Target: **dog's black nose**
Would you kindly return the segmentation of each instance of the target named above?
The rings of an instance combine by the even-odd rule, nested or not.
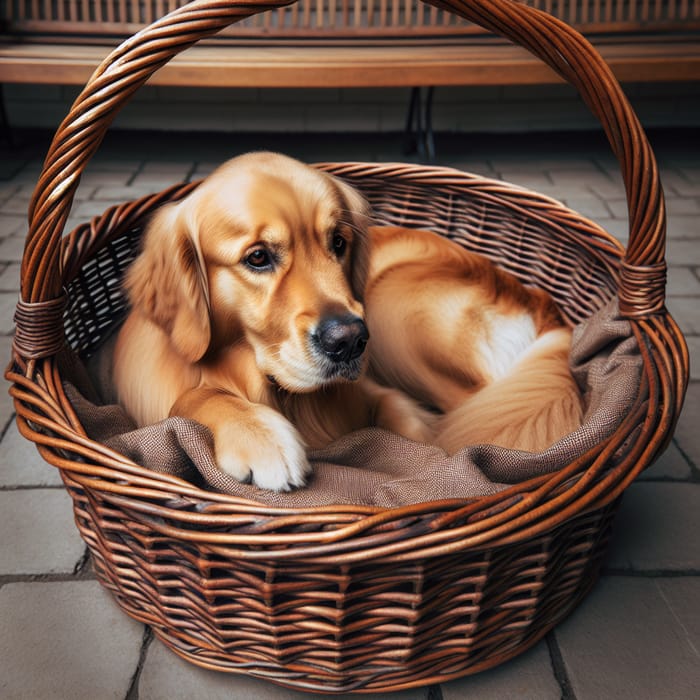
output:
[[[318,344],[324,353],[335,362],[348,362],[357,358],[363,353],[369,338],[369,332],[363,320],[357,316],[348,315],[339,317],[330,317],[322,320],[317,329]]]

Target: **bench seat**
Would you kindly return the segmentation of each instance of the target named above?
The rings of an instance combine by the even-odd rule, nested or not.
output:
[[[150,84],[171,86],[234,87],[266,88],[271,87],[404,87],[466,85],[548,84],[562,82],[557,74],[522,48],[492,38],[423,41],[407,40],[356,42],[309,41],[289,44],[229,43],[198,44],[177,56],[150,79]],[[27,41],[13,41],[6,38],[0,41],[0,83],[84,84],[101,61],[114,46],[106,43]],[[700,80],[700,39],[696,36],[674,35],[669,37],[654,36],[635,41],[632,37],[602,37],[594,44],[621,82]]]

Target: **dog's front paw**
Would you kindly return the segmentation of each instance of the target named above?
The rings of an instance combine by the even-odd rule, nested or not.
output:
[[[258,487],[278,491],[287,491],[294,487],[304,486],[310,467],[301,438],[295,428],[279,413],[265,406],[257,405],[240,417],[238,421],[219,428],[215,433],[215,450],[217,462],[220,469],[240,481],[251,481]]]

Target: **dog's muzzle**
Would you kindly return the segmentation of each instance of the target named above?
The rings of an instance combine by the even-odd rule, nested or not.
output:
[[[364,352],[369,338],[369,332],[363,320],[355,315],[349,315],[327,317],[320,322],[313,337],[314,343],[327,359],[338,365],[354,364]]]

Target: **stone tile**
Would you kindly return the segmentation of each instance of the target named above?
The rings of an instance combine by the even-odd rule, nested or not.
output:
[[[697,297],[687,297],[669,296],[666,300],[666,305],[669,311],[680,327],[684,334],[689,335],[696,335],[700,334],[700,304]]]
[[[27,220],[26,216],[2,213],[2,209],[0,206],[0,237],[19,236],[25,236],[28,228]]]
[[[674,437],[682,451],[689,457],[696,467],[700,469],[700,437],[698,427],[700,423],[700,384],[692,382],[688,386],[682,411],[675,430]],[[695,348],[690,348],[691,358],[696,358],[700,358],[700,343],[696,338]],[[696,359],[696,365],[700,363]]]
[[[688,220],[693,214],[697,215],[700,211],[700,205],[697,200],[686,198],[675,198],[666,196],[666,207],[667,221],[671,222],[669,228],[669,236],[677,237],[681,235],[680,230],[686,232],[690,223]],[[620,217],[625,217],[628,213],[626,199],[617,198],[609,200],[610,207],[614,215]],[[674,225],[676,218],[679,222],[678,227]]]
[[[312,694],[283,688],[272,683],[248,676],[207,670],[182,659],[162,644],[159,640],[155,639],[149,647],[139,680],[138,695],[139,700],[173,700],[177,698],[205,698],[209,700],[300,700],[307,698],[329,699],[334,698],[349,700],[359,696],[346,694]],[[369,694],[361,696],[370,700],[427,700],[428,692],[427,688],[399,692],[382,694]]]
[[[667,292],[668,296],[674,296],[678,295],[682,296],[693,295],[700,297],[700,280],[693,270],[686,267],[672,267],[668,269]]]
[[[695,382],[700,381],[700,336],[693,336],[685,338],[687,342],[691,359],[690,368],[690,379]],[[700,460],[695,459],[695,464],[700,466]],[[697,434],[694,439],[697,441]]]
[[[700,246],[698,246],[697,241],[691,240],[687,240],[667,239],[666,256],[666,260],[669,265],[677,265],[700,266]]]
[[[90,189],[90,193],[94,192],[94,188],[101,186],[122,186],[126,185],[131,177],[131,171],[127,170],[91,170],[83,173],[81,177],[80,190]],[[81,196],[80,199],[84,199],[88,197]]]
[[[689,216],[676,214],[667,219],[667,236],[670,238],[686,238],[695,239],[700,238],[700,222],[697,216]]]
[[[12,262],[0,274],[0,291],[9,291],[18,292],[20,288],[20,263]]]
[[[632,485],[624,495],[621,507],[614,524],[613,536],[606,566],[613,570],[636,571],[677,571],[700,570],[700,539],[696,535],[700,530],[700,483],[639,482]]]
[[[107,171],[132,173],[138,170],[141,165],[141,159],[124,156],[114,151],[104,150],[101,148],[91,159],[86,169],[87,174]]]
[[[0,696],[11,700],[124,700],[139,659],[143,627],[126,616],[97,582],[91,581],[55,583],[12,583],[0,588],[0,667]]]
[[[74,523],[71,499],[63,489],[30,489],[22,490],[0,491],[0,530],[3,534],[0,544],[0,575],[8,575],[58,573],[72,573],[83,554],[85,548]]]
[[[616,238],[617,240],[626,245],[629,239],[629,227],[626,219],[606,219],[599,218],[595,221],[599,225],[608,233]]]
[[[626,202],[625,198],[626,194],[624,185],[619,174],[619,168],[616,168],[612,175],[611,179],[607,182],[604,180],[594,183],[588,185],[589,189],[595,194],[599,196],[606,201],[617,200],[621,200],[624,205],[624,216],[627,216]]]
[[[675,179],[667,190],[671,193],[683,197],[695,197],[700,198],[700,181],[690,181],[681,176]]]
[[[129,183],[129,187],[137,188],[141,190],[148,190],[151,192],[158,192],[166,188],[184,181],[186,173],[181,176],[175,176],[165,173],[139,173]]]
[[[4,202],[10,198],[15,195],[19,188],[19,186],[12,182],[0,182],[0,203]]]
[[[677,700],[696,700],[700,685],[700,657],[698,650],[681,622],[685,613],[693,614],[695,626],[697,619],[698,579],[687,579],[683,588],[665,588],[668,581],[622,577],[604,577],[591,594],[567,621],[557,629],[556,634],[575,697],[579,700],[614,700],[618,699],[651,700],[670,698]],[[678,612],[672,610],[664,597],[672,598]],[[688,588],[695,588],[695,594],[689,593]]]
[[[693,576],[689,577],[656,579],[660,593],[679,624],[684,631],[690,644],[700,653],[700,613],[700,607],[697,602],[700,597],[700,577]]]
[[[25,242],[23,238],[11,236],[0,241],[0,260],[5,261],[10,261],[21,262],[23,255]]]
[[[138,174],[140,176],[156,176],[171,179],[174,181],[183,181],[192,169],[194,164],[186,159],[180,160],[175,161],[151,160],[144,163]]]
[[[554,185],[569,186],[578,189],[580,195],[586,190],[594,191],[601,199],[606,200],[617,192],[617,185],[621,183],[619,178],[609,176],[596,169],[586,169],[574,168],[576,169],[553,171],[549,172]]]
[[[91,200],[89,201],[81,202],[74,206],[71,212],[71,217],[85,223],[96,216],[101,216],[109,206],[103,201],[97,201]]]
[[[659,457],[655,463],[641,474],[638,478],[640,481],[665,479],[668,480],[689,480],[692,476],[692,470],[686,459],[678,448],[675,443],[671,443],[665,452]]]
[[[666,196],[666,208],[669,218],[673,219],[676,215],[680,216],[698,214],[700,213],[700,197],[696,198],[680,197],[674,197]]]
[[[3,215],[10,215],[21,216],[26,219],[28,212],[30,199],[30,195],[25,194],[21,196],[14,196],[5,201],[2,206],[1,211]]]
[[[554,676],[546,642],[541,642],[532,649],[520,656],[493,669],[441,685],[443,700],[462,700],[466,698],[478,698],[478,700],[501,700],[506,697],[521,700],[560,700],[561,690]]]
[[[11,335],[14,331],[14,314],[19,296],[17,292],[0,292],[0,335]]]
[[[135,200],[148,195],[153,194],[161,190],[161,187],[155,187],[148,185],[139,186],[127,185],[129,186],[111,187],[101,187],[96,190],[93,199],[104,202],[103,209],[107,208],[113,204],[120,204],[124,202]]]
[[[16,422],[12,421],[0,443],[0,486],[57,486],[63,483],[58,470],[44,461],[41,457],[34,443],[26,439],[20,434]]]
[[[597,220],[602,218],[606,219],[610,217],[610,212],[604,201],[592,195],[587,197],[582,195],[580,196],[573,196],[565,198],[564,204],[570,209],[589,219]]]
[[[526,171],[522,172],[509,170],[501,170],[495,168],[499,178],[506,183],[510,183],[523,188],[544,194],[546,194],[545,189],[552,186],[553,184],[549,177],[544,173],[533,171],[528,172]]]
[[[11,356],[12,338],[9,336],[0,336],[0,366],[2,369],[2,376],[0,376],[0,432],[5,428],[14,412],[14,408],[13,401],[8,392],[10,385],[4,378],[4,372],[10,362]]]

